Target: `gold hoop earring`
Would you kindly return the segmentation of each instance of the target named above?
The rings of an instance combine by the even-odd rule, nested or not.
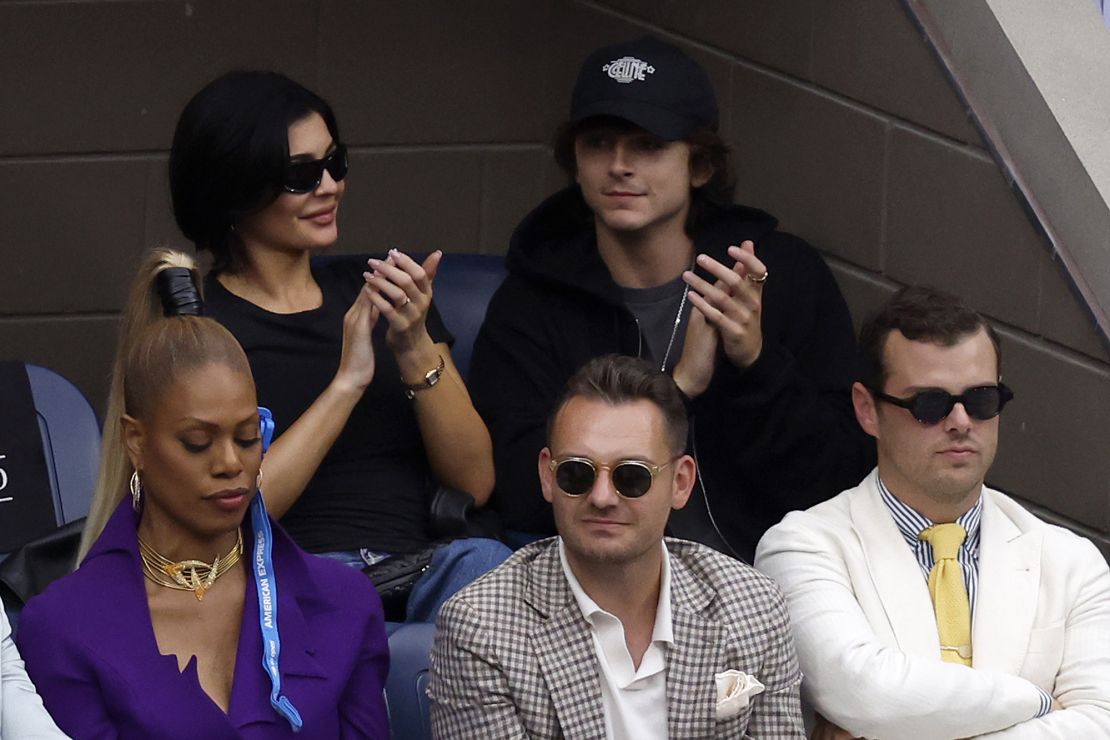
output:
[[[256,492],[261,490],[262,483],[263,477],[262,470],[260,467],[256,477]]]
[[[142,495],[142,486],[138,471],[133,471],[129,482],[129,486],[132,499],[133,508],[136,512],[140,512]]]

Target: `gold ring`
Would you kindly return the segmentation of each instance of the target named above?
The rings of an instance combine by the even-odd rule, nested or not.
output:
[[[769,271],[764,271],[763,275],[756,276],[750,273],[745,276],[747,280],[753,283],[760,284],[764,283],[767,279],[769,275]]]
[[[404,301],[397,305],[397,309],[403,308],[409,304],[410,300],[407,296],[402,300]]]

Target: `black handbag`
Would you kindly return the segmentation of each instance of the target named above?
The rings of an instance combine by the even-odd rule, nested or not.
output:
[[[426,572],[430,565],[437,546],[432,546],[414,553],[392,555],[384,560],[364,567],[361,571],[369,577],[381,597],[386,621],[404,622],[408,598],[416,581]]]

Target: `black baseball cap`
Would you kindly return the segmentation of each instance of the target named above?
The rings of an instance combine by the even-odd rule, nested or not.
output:
[[[645,37],[638,40],[602,47],[589,55],[581,68],[572,93],[570,123],[576,123],[595,116],[612,116],[626,120],[667,141],[680,140],[701,126],[716,131],[718,124],[718,110],[715,93],[706,73],[696,62],[678,48],[653,37]]]

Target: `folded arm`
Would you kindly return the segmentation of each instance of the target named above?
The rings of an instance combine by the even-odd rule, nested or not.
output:
[[[857,737],[913,737],[917,739],[967,737],[1006,728],[1034,717],[1040,708],[1040,691],[1034,684],[1019,677],[906,654],[881,642],[858,604],[849,572],[834,538],[807,525],[812,515],[801,512],[792,514],[766,534],[758,547],[756,566],[776,580],[785,592],[807,693],[820,714]]]
[[[1064,627],[1064,644],[1059,671],[1056,676],[1052,693],[1056,704],[1053,711],[1044,716],[987,736],[994,740],[1069,740],[1073,738],[1110,737],[1110,570],[1102,556],[1088,540],[1078,543],[1078,553],[1069,568],[1079,584],[1078,593],[1069,611]]]

